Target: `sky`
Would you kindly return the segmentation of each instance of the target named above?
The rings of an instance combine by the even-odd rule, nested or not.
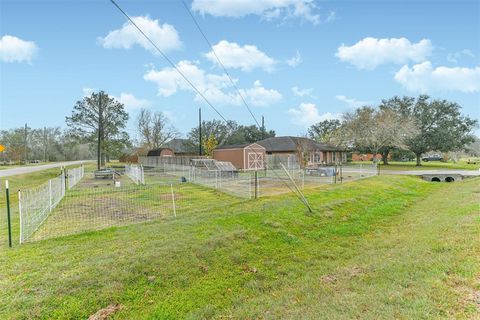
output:
[[[363,105],[378,105],[382,99],[400,95],[416,96],[425,93],[433,97],[457,102],[465,115],[480,120],[480,1],[394,1],[232,0],[184,0],[214,49],[204,39],[181,1],[139,0],[115,0],[225,118],[247,125],[255,123],[242,101],[243,96],[258,121],[264,116],[267,129],[273,129],[280,135],[303,135],[309,126],[321,120],[340,118],[342,113]],[[65,117],[71,114],[74,103],[93,91],[103,90],[124,104],[130,115],[127,131],[136,139],[135,120],[141,107],[163,112],[184,137],[197,122],[198,108],[202,108],[203,120],[221,119],[143,37],[108,0],[74,1],[14,1],[0,0],[0,129],[23,126],[26,122],[30,127],[57,126],[66,128]],[[236,91],[214,55],[219,57],[241,94]]]

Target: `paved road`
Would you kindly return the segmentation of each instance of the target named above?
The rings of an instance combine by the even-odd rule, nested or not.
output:
[[[6,169],[0,170],[0,178],[5,177],[22,174],[25,174],[44,170],[54,168],[79,164],[91,161],[93,160],[85,160],[83,161],[73,161],[59,162],[43,165],[27,166],[19,167],[15,167],[11,169]]]
[[[380,174],[385,174],[408,175],[417,175],[419,176],[427,174],[459,174],[467,176],[480,176],[480,170],[465,170],[447,169],[425,170],[389,170],[385,169],[380,171]]]

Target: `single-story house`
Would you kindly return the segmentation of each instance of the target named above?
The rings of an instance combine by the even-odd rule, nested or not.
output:
[[[220,146],[213,150],[213,159],[220,161],[224,161],[231,162],[237,169],[250,170],[259,170],[264,169],[265,162],[266,156],[266,148],[256,143],[250,143],[252,144],[230,145]]]
[[[163,157],[168,156],[172,156],[174,155],[174,151],[172,149],[168,148],[156,148],[158,149],[153,149],[149,151],[148,150],[147,157],[156,157],[160,156]]]
[[[173,151],[175,156],[189,156],[198,155],[198,152],[192,144],[190,140],[186,139],[179,138],[175,138],[165,143],[162,147],[172,149]]]
[[[330,164],[347,161],[345,149],[329,144],[320,142],[304,137],[282,136],[284,137],[274,137],[265,139],[257,142],[257,143],[265,148],[267,156],[270,155],[274,155],[293,156],[297,158],[301,167]]]

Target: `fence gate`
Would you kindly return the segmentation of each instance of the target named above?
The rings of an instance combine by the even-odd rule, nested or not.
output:
[[[247,164],[248,169],[250,169],[259,170],[264,168],[263,162],[264,162],[263,154],[261,153],[248,153],[248,166]]]

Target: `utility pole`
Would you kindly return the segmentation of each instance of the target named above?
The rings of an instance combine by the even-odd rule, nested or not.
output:
[[[102,125],[102,111],[101,99],[102,93],[100,90],[98,99],[99,117],[98,130],[97,149],[97,169],[100,170],[101,166],[101,145]]]
[[[202,125],[201,112],[201,108],[199,108],[199,154],[201,157],[202,153]]]
[[[47,129],[48,128],[44,127],[44,162],[48,161],[47,160],[47,152],[48,144]]]
[[[27,135],[28,131],[27,133],[28,128],[26,123],[25,125],[24,132],[24,152],[25,164],[27,164],[28,160],[27,147],[27,143],[28,139]]]
[[[262,141],[265,137],[265,128],[264,121],[264,117],[262,114],[262,120],[261,135],[261,136]]]

